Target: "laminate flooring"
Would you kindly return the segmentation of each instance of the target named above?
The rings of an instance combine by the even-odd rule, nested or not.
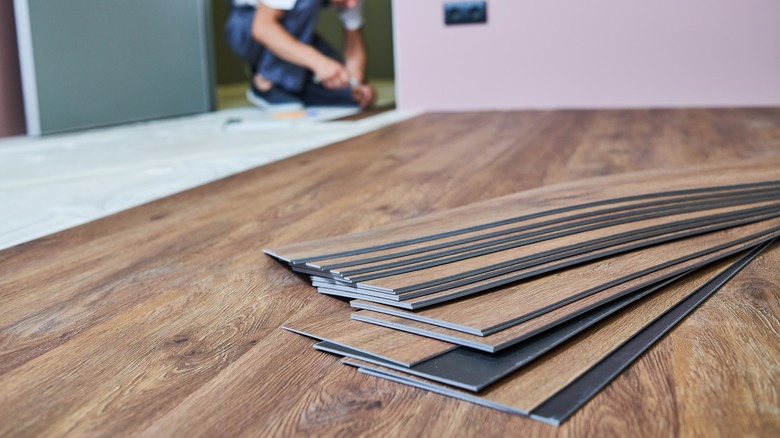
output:
[[[536,335],[525,341],[496,353],[487,353],[469,348],[458,347],[409,367],[399,366],[392,362],[347,346],[333,343],[326,340],[315,344],[316,349],[367,361],[375,364],[400,370],[415,375],[471,391],[478,391],[531,361],[573,336],[621,309],[628,307],[626,311],[641,311],[641,304],[634,303],[682,278],[682,275],[672,280],[648,287],[599,307]]]
[[[382,261],[378,263],[359,263],[353,269],[341,270],[331,268],[325,275],[330,274],[342,281],[362,281],[399,274],[482,256],[547,241],[562,242],[582,233],[593,233],[599,230],[603,230],[612,234],[621,234],[621,228],[611,228],[621,226],[634,232],[638,230],[630,228],[632,224],[639,228],[648,224],[642,222],[653,219],[666,218],[664,226],[679,219],[679,215],[686,213],[695,218],[708,217],[707,213],[717,216],[742,211],[741,209],[718,211],[718,208],[738,206],[743,207],[770,207],[780,199],[780,192],[773,190],[765,193],[751,193],[745,196],[735,196],[703,202],[695,202],[663,208],[655,205],[649,209],[632,209],[612,215],[597,215],[587,220],[572,223],[553,221],[554,225],[529,232],[507,235],[500,233],[501,238],[464,246],[451,247],[444,251],[434,252],[428,251],[422,254],[415,254],[411,257],[395,257],[390,261]],[[580,237],[589,238],[585,235]]]
[[[689,278],[682,279],[671,286],[667,292],[655,294],[642,303],[644,310],[636,313],[628,312],[619,313],[590,330],[579,335],[546,355],[544,360],[535,361],[493,386],[488,387],[477,396],[437,384],[419,377],[355,359],[345,359],[344,363],[366,370],[374,370],[379,377],[396,375],[403,383],[418,382],[420,387],[513,413],[528,415],[585,374],[631,339],[640,334],[654,321],[677,306],[682,304],[678,315],[672,314],[672,323],[663,321],[647,342],[646,348],[667,331],[676,322],[719,288],[759,253],[764,246],[749,254],[732,269],[728,269],[734,262],[726,263]],[[687,298],[691,298],[691,304],[684,305]],[[615,376],[606,375],[602,378],[608,380]]]
[[[780,252],[776,246],[754,260],[600,393],[559,428],[356,373],[329,355],[311,350],[312,340],[278,328],[288,323],[350,310],[347,302],[316,293],[306,278],[261,253],[261,249],[362,232],[540,187],[575,181],[627,172],[661,169],[658,174],[697,164],[717,166],[747,159],[770,163],[780,155],[780,109],[742,108],[730,109],[546,111],[428,114],[251,170],[0,252],[0,436],[26,437],[76,435],[115,436],[405,436],[420,430],[432,436],[474,435],[504,437],[523,433],[532,436],[672,436],[684,432],[704,436],[774,436],[780,428],[776,396],[780,286]],[[656,190],[652,181],[624,195]],[[258,132],[243,134],[258,141]],[[95,146],[105,155],[114,150]],[[515,204],[520,216],[528,211]]]
[[[702,239],[718,239],[708,232],[718,231],[724,228],[734,227],[745,222],[753,222],[757,218],[751,218],[744,220],[692,230],[680,231],[672,235],[663,236],[659,238],[651,238],[638,242],[632,242],[598,251],[582,251],[584,255],[562,260],[536,264],[532,263],[530,267],[520,270],[513,266],[482,275],[473,276],[460,280],[399,296],[395,298],[391,295],[365,294],[341,285],[336,288],[327,285],[318,287],[319,292],[333,295],[365,300],[406,309],[418,309],[474,294],[480,292],[536,276],[567,268],[579,263],[583,263],[667,242],[673,239],[688,237],[688,241],[698,234],[703,235],[693,241],[702,241]],[[753,228],[759,233],[762,225]],[[669,261],[662,258],[657,262]]]
[[[605,177],[531,190],[460,208],[454,212],[438,213],[369,231],[321,240],[304,242],[266,250],[268,254],[285,261],[298,264],[321,259],[365,253],[477,231],[499,225],[504,221],[515,222],[525,219],[536,220],[535,214],[558,213],[587,208],[594,208],[606,204],[640,200],[660,193],[664,196],[673,196],[675,192],[685,195],[702,191],[708,191],[715,187],[730,186],[780,180],[780,161],[773,162],[754,162],[737,165],[704,166],[693,172],[689,169],[678,171],[651,171],[645,173]],[[691,190],[681,190],[680,186],[691,187]],[[572,205],[572,199],[576,199],[576,205]]]
[[[340,345],[408,367],[415,365],[453,349],[455,345],[427,337],[423,337],[398,331],[375,325],[362,323],[349,319],[348,313],[339,312],[335,314],[309,318],[305,321],[287,323],[283,328],[306,336]]]
[[[449,342],[487,352],[494,353],[509,348],[559,324],[563,323],[598,305],[603,305],[622,296],[637,288],[632,288],[627,291],[617,288],[620,293],[611,296],[608,291],[602,295],[596,294],[560,307],[551,311],[515,324],[492,334],[483,336],[466,333],[461,331],[383,313],[368,311],[359,311],[352,314],[352,318],[361,321]],[[681,266],[677,269],[669,272],[667,276],[657,278],[656,281],[662,281],[684,273],[691,269],[704,266],[725,257],[729,256],[752,246],[766,241],[768,239],[757,239],[747,244],[738,246]]]
[[[602,300],[609,296],[613,297],[630,289],[672,275],[677,275],[680,269],[685,269],[701,260],[712,260],[705,255],[719,252],[725,254],[746,245],[753,245],[757,240],[770,239],[780,232],[780,218],[653,246],[584,264],[526,280],[478,295],[464,298],[411,312],[363,300],[353,300],[352,307],[373,310],[483,336],[496,332],[548,311],[600,292]],[[744,239],[746,243],[739,244],[740,239]]]

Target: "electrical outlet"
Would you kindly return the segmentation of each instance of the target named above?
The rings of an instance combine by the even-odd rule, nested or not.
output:
[[[486,1],[471,1],[469,2],[449,2],[444,4],[445,20],[446,25],[481,23],[487,23],[487,12]]]

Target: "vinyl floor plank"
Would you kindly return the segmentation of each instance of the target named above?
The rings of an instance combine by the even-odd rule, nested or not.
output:
[[[496,353],[489,353],[465,347],[459,347],[410,367],[401,366],[389,361],[343,346],[324,341],[315,344],[315,349],[370,362],[379,365],[401,370],[417,376],[471,391],[478,391],[535,359],[580,332],[621,309],[668,285],[681,276],[666,282],[646,288],[598,307],[577,317],[555,326],[524,341]]]
[[[509,283],[547,274],[581,264],[609,257],[614,257],[620,254],[653,245],[665,243],[673,237],[679,237],[683,232],[679,232],[675,235],[662,238],[645,239],[638,242],[630,242],[603,249],[591,251],[583,250],[576,253],[572,256],[560,259],[552,256],[552,261],[546,258],[523,264],[519,268],[512,266],[502,269],[496,273],[489,272],[478,276],[467,278],[420,290],[396,294],[368,289],[358,289],[356,285],[326,278],[313,276],[312,283],[321,293],[360,300],[369,300],[375,303],[407,309],[419,309],[502,286]],[[687,230],[685,236],[690,235],[692,230]],[[706,231],[712,231],[712,227],[706,227]]]
[[[629,313],[618,314],[610,327],[603,325],[590,332],[581,334],[548,354],[544,360],[536,361],[514,373],[495,385],[487,388],[477,395],[446,386],[409,374],[352,359],[344,359],[345,363],[366,370],[372,370],[380,377],[395,376],[397,381],[486,406],[521,415],[531,415],[535,418],[558,424],[586,401],[627,366],[731,278],[766,246],[753,252],[740,263],[713,278],[705,284],[694,289],[680,285],[684,298],[674,303],[674,307],[665,311],[661,310],[661,317],[650,323],[631,325],[633,315]],[[544,404],[569,386],[584,380],[586,384],[577,386],[572,394],[565,394],[559,405],[551,407]],[[665,308],[661,298],[668,296],[659,294],[647,299],[661,309]],[[601,368],[597,367],[600,363],[610,363]]]
[[[762,186],[739,190],[730,190],[699,194],[656,199],[649,202],[629,202],[612,205],[606,208],[600,207],[540,216],[530,219],[448,237],[405,246],[401,249],[393,248],[369,253],[346,256],[333,259],[324,259],[302,265],[316,270],[341,272],[345,268],[368,269],[371,264],[392,263],[399,265],[434,257],[437,254],[458,253],[516,240],[524,236],[531,236],[565,230],[579,226],[598,224],[610,220],[635,218],[644,214],[676,211],[692,211],[717,206],[742,204],[765,197],[777,196],[780,182],[770,182],[766,187]]]
[[[365,324],[351,320],[346,313],[337,312],[333,314],[317,316],[287,323],[283,328],[287,330],[323,341],[327,341],[340,345],[348,346],[356,350],[382,358],[388,361],[409,367],[448,351],[457,347],[452,344],[429,338],[401,332],[375,325]]]
[[[477,282],[515,272],[524,271],[528,268],[545,267],[545,270],[534,271],[534,276],[554,269],[560,269],[578,263],[585,262],[653,245],[713,232],[770,219],[778,216],[778,207],[763,207],[761,211],[751,211],[731,214],[705,219],[699,219],[673,224],[658,226],[651,229],[616,237],[612,236],[600,239],[594,243],[576,244],[568,248],[552,250],[478,269],[471,272],[456,274],[449,278],[432,280],[428,283],[398,290],[393,290],[371,286],[364,283],[355,284],[356,292],[371,290],[387,293],[389,297],[395,295],[397,300],[409,300],[419,305],[420,299],[412,299],[450,290],[455,287]],[[349,286],[349,282],[336,278],[336,283]],[[551,264],[560,260],[561,264]]]
[[[625,243],[604,249],[602,248],[592,251],[581,249],[572,256],[561,258],[555,256],[524,263],[519,267],[513,266],[503,268],[498,271],[485,273],[420,290],[396,294],[368,289],[360,289],[353,285],[341,282],[329,283],[320,278],[312,282],[320,293],[355,300],[367,301],[401,309],[418,310],[499,288],[512,283],[553,273],[586,263],[619,256],[624,253],[666,243],[672,240],[708,232],[718,231],[728,226],[718,225],[706,227],[702,230],[679,232],[672,236],[666,236]],[[730,222],[729,226],[736,225]]]
[[[585,245],[613,241],[622,238],[630,239],[644,231],[656,230],[661,235],[665,229],[672,228],[676,225],[683,226],[695,226],[698,221],[717,220],[731,214],[735,217],[740,214],[750,215],[759,214],[760,208],[773,209],[780,205],[775,201],[768,201],[749,206],[727,207],[706,212],[695,212],[644,220],[628,224],[623,224],[517,247],[498,252],[442,264],[438,263],[433,266],[420,268],[410,267],[397,271],[386,271],[349,279],[358,283],[360,287],[366,287],[390,290],[397,292],[408,291],[430,286],[500,268],[515,263],[519,260],[536,258],[541,254],[551,254],[577,248]]]
[[[466,296],[493,288],[579,264],[618,256],[622,254],[639,250],[657,245],[672,243],[678,241],[693,242],[697,245],[705,239],[712,238],[734,231],[738,233],[744,231],[745,227],[755,226],[752,231],[734,239],[750,239],[746,235],[772,230],[776,227],[776,217],[771,217],[755,222],[745,220],[710,226],[689,230],[655,238],[651,238],[611,248],[590,252],[578,257],[573,257],[564,260],[560,263],[556,261],[532,267],[528,269],[516,270],[512,267],[494,272],[476,276],[424,290],[418,291],[419,295],[406,299],[402,296],[409,308],[414,309],[421,308]],[[714,240],[714,245],[722,240]]]
[[[461,331],[383,313],[362,310],[352,314],[352,318],[363,322],[380,325],[399,330],[430,337],[488,352],[496,352],[516,344],[556,325],[566,321],[596,306],[601,305],[637,290],[643,286],[637,282],[630,288],[622,286],[606,290],[572,302],[489,335],[481,336],[465,333]],[[701,267],[777,237],[780,233],[773,233],[713,253],[666,269],[647,279],[648,285],[679,275],[689,270]]]
[[[773,220],[686,239],[666,243],[629,252],[521,281],[498,289],[413,311],[407,310],[363,300],[352,301],[352,307],[377,311],[479,335],[486,335],[508,327],[555,305],[574,298],[582,298],[611,288],[617,290],[646,282],[648,278],[664,275],[664,271],[675,270],[677,264],[684,263],[702,253],[713,251],[735,239],[750,239],[755,235],[763,233],[765,227],[780,227],[780,217]]]
[[[372,230],[267,249],[266,253],[281,260],[293,263],[304,263],[316,260],[387,249],[417,243],[424,229],[434,230],[425,239],[433,240],[451,235],[488,228],[494,223],[511,218],[526,218],[560,209],[571,210],[593,206],[638,199],[663,193],[666,197],[676,193],[691,194],[703,191],[711,191],[713,187],[736,186],[747,184],[760,184],[780,180],[780,163],[775,157],[732,165],[717,165],[697,166],[686,169],[647,171],[601,177],[538,188],[410,220],[402,221]],[[572,207],[572,199],[577,199],[577,204]]]
[[[474,392],[479,391],[525,365],[581,332],[585,337],[588,330],[592,331],[599,325],[609,325],[616,319],[615,312],[631,312],[639,314],[633,322],[651,321],[660,315],[651,311],[658,308],[650,306],[649,313],[646,298],[652,294],[684,294],[683,289],[673,287],[686,276],[689,285],[702,284],[739,262],[747,254],[744,252],[720,261],[711,263],[692,272],[687,272],[666,282],[648,287],[605,304],[545,331],[523,342],[496,353],[488,353],[468,348],[458,348],[411,367],[403,367],[382,359],[342,346],[326,342],[315,344],[316,349],[398,370],[437,382]]]
[[[346,315],[340,314],[336,314],[317,318],[309,318],[305,321],[289,323],[285,326],[286,329],[318,339],[329,341],[345,347],[383,358],[388,361],[407,367],[427,361],[453,349],[454,344],[443,342],[427,342],[416,334],[406,333],[384,327],[367,324],[357,325],[355,321],[346,321]]]
[[[560,219],[546,220],[536,226],[525,224],[519,227],[514,224],[505,230],[459,239],[465,243],[449,242],[444,250],[439,250],[444,244],[438,242],[434,247],[424,247],[420,245],[414,250],[407,249],[404,253],[389,251],[382,255],[373,254],[367,259],[360,256],[325,261],[320,264],[306,263],[315,273],[318,268],[323,271],[323,275],[336,275],[340,277],[350,277],[445,258],[451,259],[458,254],[462,259],[499,251],[510,248],[514,245],[525,245],[541,241],[592,230],[659,217],[664,217],[689,212],[704,211],[721,207],[744,205],[765,200],[780,200],[780,191],[773,189],[751,191],[737,196],[721,196],[713,199],[709,194],[705,200],[691,201],[685,199],[672,202],[658,202],[638,208],[609,209],[618,211],[609,213],[595,212],[587,215],[579,214],[576,220],[565,217]],[[335,263],[328,265],[322,263]]]
[[[620,254],[626,253],[661,244],[667,244],[671,236],[661,237],[589,253],[585,256],[549,262],[519,270],[512,267],[493,272],[472,277],[423,290],[400,295],[396,298],[389,294],[387,299],[360,294],[356,289],[354,293],[343,290],[346,286],[342,284],[339,289],[317,288],[322,293],[374,302],[400,308],[417,310],[455,299],[461,298],[491,289],[580,264],[602,259],[621,257]],[[705,230],[716,230],[709,233],[702,233],[691,231],[682,232],[673,237],[683,237],[690,234],[699,234],[684,240],[677,240],[677,248],[685,247],[687,242],[693,245],[704,245],[704,248],[714,248],[720,244],[730,246],[726,242],[735,232],[743,237],[733,237],[735,243],[740,240],[749,240],[751,235],[763,232],[778,226],[776,219],[768,220],[720,230],[715,229],[722,226],[705,227]]]

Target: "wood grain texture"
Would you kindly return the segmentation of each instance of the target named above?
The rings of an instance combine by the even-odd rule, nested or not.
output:
[[[639,291],[615,302],[597,309],[573,320],[544,332],[525,343],[521,343],[498,353],[484,353],[468,349],[456,349],[412,367],[402,367],[387,361],[351,349],[326,342],[318,342],[314,347],[319,350],[342,356],[361,360],[401,371],[441,383],[474,392],[479,391],[532,361],[579,333],[602,321],[617,312],[643,312],[642,300],[654,293],[662,293],[670,290],[669,285],[684,276],[679,276],[669,281]],[[727,259],[729,266],[726,272],[719,273],[717,281],[710,281],[707,286],[688,297],[679,305],[675,305],[675,310],[655,320],[645,328],[640,336],[654,343],[658,327],[668,327],[668,322],[676,319],[678,315],[694,309],[690,307],[703,295],[708,296],[769,246],[771,242]],[[544,404],[549,404],[545,409],[549,415],[560,417],[567,399],[559,391],[556,395],[557,400],[548,399]],[[576,398],[584,391],[601,389],[579,381],[579,386],[570,386],[564,391]],[[619,358],[608,365],[601,361],[597,367],[604,370],[613,369],[612,365],[627,365],[624,354],[618,353]],[[635,340],[630,341],[640,346],[639,340]],[[594,373],[593,367],[587,373]],[[696,270],[700,275],[703,270]],[[690,272],[685,275],[695,275]],[[596,383],[591,378],[590,383]]]
[[[684,269],[697,261],[664,271],[670,261],[694,258],[699,254],[717,253],[719,248],[736,239],[749,239],[767,229],[780,229],[780,218],[654,246],[584,264],[520,282],[481,294],[415,311],[406,311],[379,304],[371,306],[371,310],[384,311],[406,318],[457,329],[479,335],[487,335],[514,322],[518,323],[566,304],[573,300],[610,289],[615,289],[615,293],[653,281],[676,270]],[[368,303],[359,301],[352,306],[365,308]]]
[[[678,222],[696,224],[695,220],[711,216],[714,220],[717,216],[743,211],[741,207],[729,207],[705,213],[697,212],[645,220],[584,232],[514,248],[503,251],[417,270],[391,275],[379,273],[380,278],[359,282],[358,287],[384,289],[399,292],[416,290],[479,274],[488,270],[499,269],[516,260],[534,259],[539,254],[550,254],[575,247],[590,246],[607,239],[625,236],[632,241],[634,235],[638,235],[643,231],[655,227],[670,226]],[[777,207],[774,202],[755,206],[758,207]]]
[[[286,323],[284,328],[297,333],[323,341],[327,341],[354,349],[369,354],[409,367],[439,355],[456,347],[452,344],[424,337],[402,332],[371,324],[365,324],[349,319],[349,315],[341,311],[334,314],[310,316],[304,320]]]
[[[777,250],[758,259],[610,387],[559,428],[362,376],[311,348],[311,341],[278,327],[307,315],[349,310],[346,302],[316,294],[307,281],[261,253],[262,248],[275,248],[291,242],[343,235],[540,186],[621,172],[731,162],[742,159],[768,160],[780,155],[780,109],[576,111],[429,114],[353,139],[262,167],[54,235],[0,252],[0,436],[82,435],[215,436],[409,435],[422,430],[433,436],[513,436],[517,431],[538,436],[607,435],[777,435],[777,340],[780,300]]]
[[[579,264],[610,257],[605,263],[616,258],[621,254],[660,244],[685,237],[682,247],[686,247],[685,242],[695,242],[704,249],[713,245],[718,245],[721,240],[718,235],[724,233],[738,234],[742,228],[734,225],[746,222],[742,220],[731,223],[707,226],[668,234],[658,237],[647,238],[607,247],[603,249],[587,247],[575,251],[572,256],[559,259],[555,255],[551,261],[543,263],[543,258],[524,265],[519,270],[515,265],[500,269],[415,291],[394,295],[379,293],[369,290],[357,290],[354,286],[342,284],[334,285],[323,284],[319,281],[313,281],[321,293],[364,300],[406,309],[419,309],[517,282],[564,269]],[[765,226],[759,222],[754,228],[754,232],[759,232]],[[668,262],[667,256],[655,254],[661,262]],[[744,236],[740,239],[750,239]]]
[[[546,238],[533,238],[482,249],[449,257],[444,257],[403,266],[376,270],[354,276],[341,273],[342,278],[357,282],[359,287],[376,288],[375,279],[379,282],[410,276],[420,275],[417,284],[407,284],[391,288],[395,292],[410,291],[438,284],[444,281],[461,278],[472,273],[476,274],[543,257],[552,257],[558,254],[563,254],[585,247],[606,247],[654,236],[660,236],[673,232],[710,224],[723,222],[730,218],[734,219],[769,214],[780,210],[775,202],[746,205],[742,208],[731,207],[723,209],[714,209],[710,215],[700,212],[681,214],[673,214],[663,217],[646,218],[626,223],[619,221],[615,223],[604,223],[603,227],[556,233]],[[386,286],[379,286],[380,289],[391,289]]]
[[[702,166],[698,169],[683,169],[672,171],[652,171],[595,178],[537,188],[461,207],[453,212],[439,212],[357,233],[317,240],[301,242],[266,250],[270,255],[296,263],[312,260],[332,260],[337,256],[330,255],[352,252],[367,253],[385,246],[396,247],[406,246],[407,240],[425,239],[430,240],[437,238],[444,233],[466,234],[472,228],[483,229],[495,221],[505,221],[511,218],[525,222],[527,217],[559,209],[582,211],[592,211],[598,209],[589,205],[615,201],[627,197],[649,196],[670,191],[695,189],[706,190],[713,187],[777,181],[780,176],[777,160],[773,158],[768,161],[744,161],[738,164]],[[530,218],[530,223],[536,222],[537,218]]]
[[[484,336],[467,333],[463,331],[431,324],[390,314],[364,310],[352,313],[352,318],[366,323],[375,324],[441,340],[487,352],[495,352],[516,344],[558,323],[574,316],[593,306],[612,299],[634,289],[630,286],[641,286],[645,283],[652,284],[653,281],[663,278],[671,278],[684,273],[694,268],[703,266],[763,241],[767,239],[757,239],[748,243],[707,255],[664,269],[635,282],[629,282],[591,295],[515,324],[496,332]]]
[[[497,244],[475,245],[468,247],[463,247],[457,252],[449,249],[445,251],[429,252],[411,257],[398,258],[389,262],[384,262],[361,265],[347,271],[338,271],[334,270],[329,272],[339,275],[339,279],[346,278],[353,278],[357,275],[370,275],[381,274],[391,268],[395,273],[405,269],[415,270],[425,267],[454,262],[464,259],[506,250],[515,247],[531,244],[543,240],[553,239],[566,235],[571,235],[599,228],[605,228],[614,224],[634,222],[640,220],[639,215],[628,218],[620,218],[616,220],[608,220],[598,223],[575,227],[558,231],[540,234],[535,234],[530,237],[517,238],[513,236],[504,237],[495,240]],[[654,212],[649,216],[661,216],[670,213],[667,211],[662,213]],[[559,225],[561,229],[565,225]]]
[[[693,275],[687,276],[636,304],[643,309],[638,312],[619,312],[578,335],[543,356],[541,360],[534,361],[491,386],[479,392],[478,397],[518,413],[527,414],[572,382],[641,330],[648,324],[728,268],[731,261],[719,263]],[[473,394],[416,376],[361,361],[357,363],[349,358],[345,363],[364,368],[375,368],[382,372],[399,375],[409,380],[419,381],[431,386],[447,389],[458,397],[471,398]]]
[[[752,188],[744,190],[669,197],[639,201],[634,200],[620,203],[556,213],[545,213],[533,218],[469,232],[389,249],[330,259],[322,259],[305,263],[308,268],[325,270],[322,275],[335,274],[342,278],[392,267],[403,266],[427,260],[460,254],[501,244],[515,242],[521,239],[551,237],[556,233],[581,231],[589,227],[605,227],[607,223],[622,220],[638,220],[649,215],[668,215],[676,211],[714,208],[718,206],[744,204],[757,201],[761,197],[777,199],[779,191],[772,185],[766,188]],[[436,230],[425,230],[420,232],[432,233]]]

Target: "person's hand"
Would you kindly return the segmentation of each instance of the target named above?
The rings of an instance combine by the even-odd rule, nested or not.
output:
[[[338,62],[330,58],[324,56],[317,64],[313,70],[314,74],[321,82],[325,88],[332,89],[345,88],[349,86],[349,74],[345,66]]]
[[[361,84],[352,88],[353,98],[360,104],[361,108],[365,109],[373,104],[376,98],[376,92],[373,86],[366,84]]]

